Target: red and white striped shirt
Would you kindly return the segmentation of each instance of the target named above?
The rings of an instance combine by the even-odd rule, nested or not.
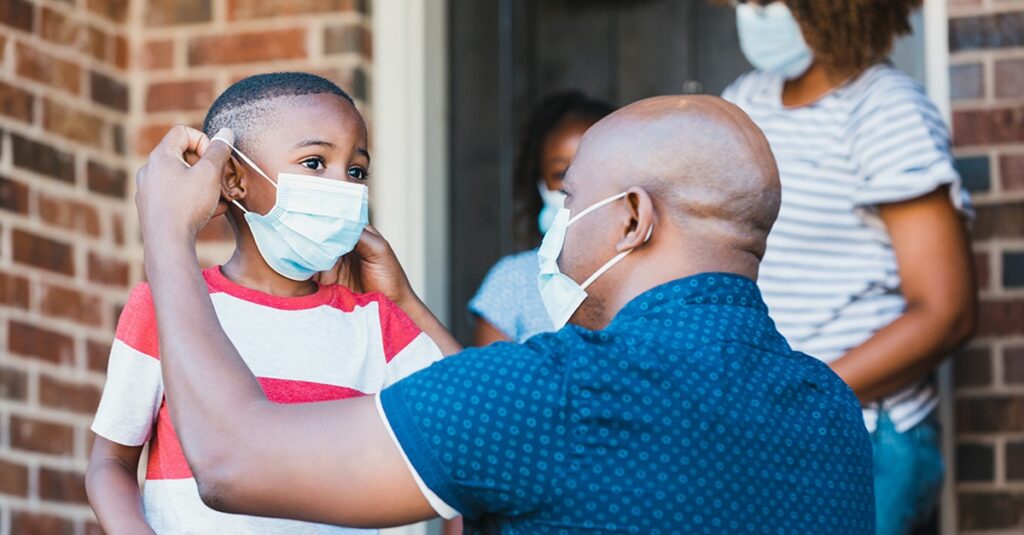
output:
[[[217,266],[203,271],[220,324],[273,403],[300,403],[341,399],[375,393],[441,358],[440,350],[394,303],[378,293],[358,294],[341,285],[319,287],[317,293],[300,297],[279,297],[246,288],[228,280]],[[107,380],[92,428],[97,435],[126,446],[150,445],[143,496],[146,518],[157,533],[364,533],[368,531],[287,520],[220,513],[203,505],[168,414],[160,372],[157,326],[149,285],[141,283],[134,288],[120,316],[108,366]]]

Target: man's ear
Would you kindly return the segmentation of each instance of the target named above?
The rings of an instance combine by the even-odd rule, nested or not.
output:
[[[645,244],[654,232],[655,216],[652,199],[643,188],[635,186],[628,189],[624,200],[629,211],[623,236],[617,244],[615,249],[619,252],[635,249]]]

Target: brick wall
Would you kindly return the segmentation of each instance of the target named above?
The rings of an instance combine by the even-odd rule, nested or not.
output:
[[[956,471],[959,526],[964,533],[1000,532],[1019,533],[1024,529],[1024,2],[1017,0],[950,0],[950,66],[954,141],[959,166],[979,208],[973,230],[982,304],[978,337],[955,361]]]
[[[230,83],[248,74],[272,70],[299,69],[324,74],[350,91],[366,114],[371,55],[368,0],[0,0],[0,535],[31,533],[83,534],[100,532],[85,501],[83,478],[91,438],[88,429],[103,384],[107,353],[118,313],[131,285],[142,278],[140,246],[134,207],[132,173],[170,125],[181,122],[198,126],[211,100]],[[206,230],[200,252],[207,263],[222,261],[230,250],[227,227],[221,220]]]

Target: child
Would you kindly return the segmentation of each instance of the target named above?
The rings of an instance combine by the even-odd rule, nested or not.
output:
[[[203,126],[209,135],[226,126],[236,133],[234,157],[223,179],[222,196],[230,203],[227,214],[236,238],[236,250],[228,263],[203,271],[220,322],[271,400],[280,403],[316,402],[371,394],[441,358],[440,350],[395,304],[378,294],[360,294],[340,285],[322,286],[311,279],[352,249],[367,221],[367,126],[348,95],[331,81],[306,73],[276,73],[251,76],[232,85],[211,106]],[[92,429],[96,434],[86,478],[89,499],[103,527],[110,533],[353,533],[357,530],[287,520],[224,514],[204,506],[179,443],[163,399],[157,329],[149,287],[143,282],[133,289],[120,318],[110,357],[107,382]],[[139,460],[145,444],[150,445],[144,492],[140,491],[137,478]]]

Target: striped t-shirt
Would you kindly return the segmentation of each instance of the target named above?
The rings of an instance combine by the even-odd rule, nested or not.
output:
[[[948,185],[954,205],[965,212],[970,205],[953,165],[948,131],[937,109],[929,100],[918,83],[890,65],[882,63],[868,69],[862,75],[807,106],[788,108],[782,105],[783,77],[757,71],[745,74],[728,87],[722,96],[742,108],[765,133],[778,164],[782,188],[782,201],[779,216],[768,239],[767,250],[759,271],[759,284],[778,328],[794,348],[829,362],[835,360],[901,316],[906,307],[891,239],[876,209],[877,205],[912,200]],[[889,414],[897,429],[904,432],[925,418],[938,403],[934,380],[929,377],[865,408],[865,424],[873,431],[880,406]]]
[[[380,294],[355,294],[343,286],[321,286],[315,294],[301,297],[278,297],[243,287],[227,279],[217,266],[203,271],[220,324],[273,403],[301,403],[341,399],[375,393],[441,358],[440,349],[394,304]],[[214,533],[347,534],[376,532],[286,520],[220,513],[203,504],[175,433],[164,398],[159,359],[157,325],[149,286],[143,282],[134,288],[122,312],[110,356],[107,381],[92,429],[97,435],[126,446],[150,445],[143,496],[146,519],[157,533]]]

